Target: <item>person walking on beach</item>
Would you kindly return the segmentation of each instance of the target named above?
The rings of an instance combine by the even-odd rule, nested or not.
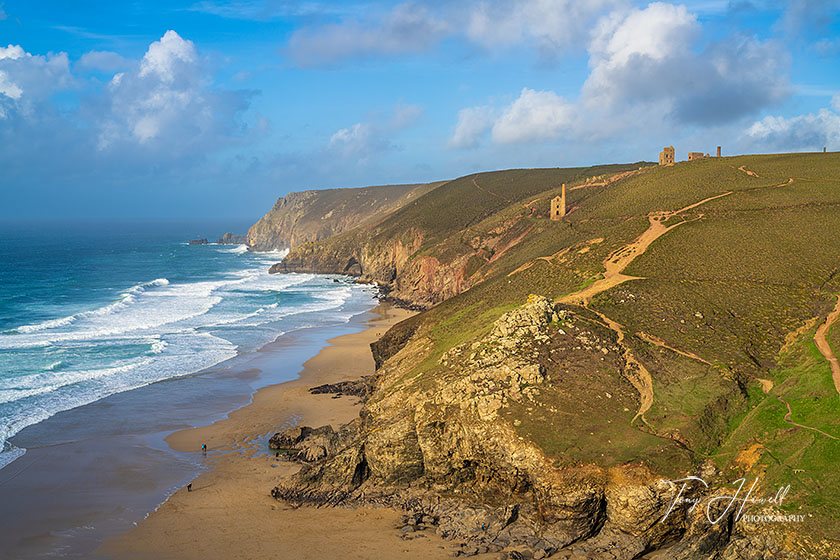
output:
[[[189,483],[187,486],[188,493],[189,492],[191,492],[192,488],[192,483]]]
[[[202,452],[205,457],[207,453],[207,448],[206,444],[202,444]]]

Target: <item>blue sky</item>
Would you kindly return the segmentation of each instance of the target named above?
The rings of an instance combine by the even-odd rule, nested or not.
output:
[[[266,0],[135,2],[48,2],[0,0],[0,218],[259,218],[279,196],[293,190],[439,180],[493,168],[570,166],[655,159],[662,145],[675,144],[680,159],[690,150],[712,152],[719,143],[726,154],[840,149],[840,1],[753,1],[635,2],[628,0],[516,0],[379,2]]]

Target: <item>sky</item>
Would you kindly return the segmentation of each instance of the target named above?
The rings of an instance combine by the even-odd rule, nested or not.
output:
[[[663,146],[674,144],[680,160],[690,151],[712,152],[721,144],[724,154],[840,150],[840,0],[639,2],[628,0],[418,0],[410,2],[289,0],[199,0],[148,2],[0,0],[0,219],[259,219],[282,194],[308,189],[435,181],[487,170],[523,167],[559,167],[656,160]]]

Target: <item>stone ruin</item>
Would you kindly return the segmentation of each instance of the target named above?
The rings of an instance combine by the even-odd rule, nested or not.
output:
[[[673,146],[663,148],[659,155],[659,166],[667,165],[675,164],[675,150]],[[710,154],[701,152],[688,152],[688,162],[711,157]],[[721,158],[721,146],[717,146],[716,157]]]
[[[667,165],[675,164],[675,150],[674,146],[668,146],[670,147],[665,147],[659,155],[659,166]]]
[[[555,197],[551,201],[550,220],[561,220],[566,214],[565,190],[566,185],[562,184],[562,194]]]

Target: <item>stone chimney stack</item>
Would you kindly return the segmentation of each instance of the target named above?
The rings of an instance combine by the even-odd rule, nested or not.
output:
[[[717,146],[717,158],[720,158],[721,156],[721,146]]]
[[[562,186],[562,193],[560,196],[556,196],[551,202],[550,220],[561,220],[566,214],[566,188],[565,182]]]

